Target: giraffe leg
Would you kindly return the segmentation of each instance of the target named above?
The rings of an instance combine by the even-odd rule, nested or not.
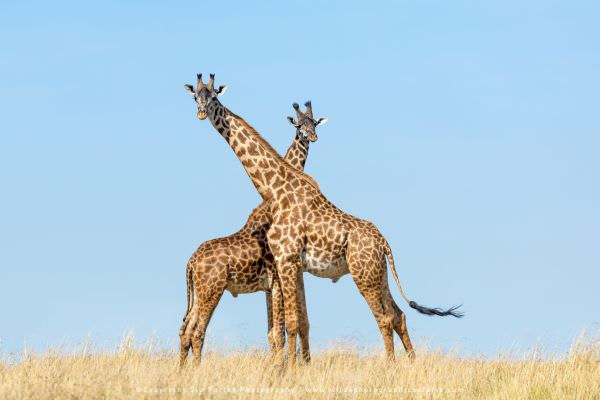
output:
[[[204,343],[206,329],[214,311],[219,302],[224,291],[224,287],[223,289],[216,291],[200,305],[198,315],[198,321],[192,334],[192,345],[195,363],[199,364],[201,360],[201,354]]]
[[[180,368],[183,368],[185,364],[190,348],[192,348],[192,351],[195,355],[197,351],[196,344],[194,345],[193,334],[198,324],[199,320],[199,313],[196,307],[189,311],[189,318],[187,324],[183,324],[186,326],[180,331]]]
[[[185,364],[189,351],[191,347],[191,335],[188,331],[188,326],[190,326],[190,321],[193,314],[192,309],[187,311],[184,320],[179,332],[180,340],[180,368],[182,368]]]
[[[299,333],[299,308],[297,302],[298,297],[297,293],[298,287],[298,272],[301,267],[298,257],[295,258],[291,257],[277,263],[278,267],[278,275],[280,279],[283,295],[284,310],[286,331],[287,331],[288,347],[287,352],[289,366],[295,365],[296,359],[297,338]]]
[[[386,299],[384,288],[387,277],[387,273],[385,261],[381,252],[377,250],[372,240],[369,237],[362,239],[351,234],[348,241],[347,256],[348,266],[353,279],[361,294],[367,302],[376,320],[383,338],[387,357],[390,362],[394,359],[393,324],[395,313],[391,305]]]
[[[394,357],[393,328],[393,315],[386,307],[382,299],[381,293],[377,289],[373,289],[359,281],[355,280],[360,292],[367,302],[376,320],[381,333],[384,340],[384,344],[388,360],[392,361]]]
[[[212,286],[207,285],[205,281],[201,279],[195,279],[195,295],[192,311],[191,309],[188,323],[182,335],[182,350],[180,363],[184,364],[190,340],[195,363],[199,365],[201,358],[201,354],[204,342],[206,329],[214,311],[220,300],[225,289],[226,281],[222,281],[212,282]],[[182,353],[185,349],[185,355]]]
[[[305,295],[302,269],[300,269],[298,273],[297,300],[299,307],[299,322],[300,344],[300,352],[302,361],[306,363],[310,362],[309,335],[309,325]]]
[[[285,316],[283,298],[279,279],[274,279],[271,291],[272,313],[271,317],[272,319],[272,331],[271,329],[270,334],[276,354],[282,351],[285,345]]]
[[[192,345],[191,338],[191,333],[196,322],[194,309],[195,297],[193,292],[194,288],[193,281],[190,273],[193,266],[188,265],[186,272],[186,282],[188,289],[188,308],[185,314],[182,325],[179,331],[180,341],[180,369],[184,366],[190,349]]]
[[[184,366],[191,347],[196,362],[200,362],[200,357],[204,340],[204,333],[211,316],[219,301],[225,289],[226,285],[227,267],[221,264],[213,264],[210,269],[206,264],[202,262],[195,265],[191,275],[193,276],[191,284],[191,289],[192,293],[190,306],[180,330],[180,367]],[[211,274],[224,279],[215,279],[209,286],[207,276]]]
[[[267,335],[269,347],[271,354],[276,352],[273,334],[273,315],[272,296],[271,292],[266,289],[265,294],[267,313],[267,325],[268,323]]]
[[[297,339],[299,334],[301,339],[308,342],[308,326],[300,333],[300,321],[307,317],[303,315],[305,310],[297,303],[299,298],[297,291],[301,289],[298,285],[298,277],[302,270],[302,265],[300,255],[304,244],[304,240],[295,221],[301,218],[291,213],[282,213],[273,217],[273,222],[267,234],[268,243],[275,260],[276,269],[282,291],[285,319],[285,325],[287,333],[287,347],[288,365],[295,366],[296,358]],[[308,348],[304,351],[308,353]]]
[[[391,303],[394,310],[395,314],[393,322],[394,329],[400,337],[404,347],[410,359],[413,360],[415,359],[415,352],[410,339],[407,328],[405,315],[401,309],[398,306],[392,298]]]

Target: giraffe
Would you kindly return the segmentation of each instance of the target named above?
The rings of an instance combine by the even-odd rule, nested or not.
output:
[[[270,211],[267,203],[263,202],[253,210],[242,228],[230,236],[209,240],[201,244],[191,257],[186,268],[187,301],[188,305],[180,332],[180,366],[184,365],[191,346],[196,363],[200,362],[206,329],[225,289],[235,297],[241,293],[252,293],[264,290],[267,305],[268,337],[270,351],[275,352],[283,348],[285,338],[281,292],[276,276],[273,257],[269,249],[266,236],[270,223]],[[310,143],[317,141],[316,127],[325,123],[327,118],[313,119],[311,101],[305,102],[306,112],[302,112],[297,103],[292,104],[298,118],[287,117],[297,129],[292,143],[283,158],[290,166],[302,170],[307,159]],[[301,298],[301,304],[305,305],[305,300]]]
[[[414,358],[414,351],[407,332],[405,315],[393,301],[388,285],[386,257],[401,295],[410,307],[423,314],[430,315],[462,317],[456,306],[446,310],[424,307],[409,299],[401,287],[389,244],[373,223],[350,215],[339,209],[322,194],[317,184],[310,176],[286,163],[262,136],[244,120],[222,105],[217,97],[226,91],[226,86],[214,87],[214,74],[210,74],[209,82],[205,86],[199,74],[197,88],[186,84],[186,89],[193,95],[198,109],[197,117],[202,120],[208,118],[213,126],[230,145],[260,195],[269,205],[271,216],[271,225],[267,233],[268,243],[275,260],[276,270],[283,297],[285,326],[287,334],[287,358],[290,365],[295,364],[297,343],[299,338],[301,357],[306,361],[310,360],[308,329],[306,311],[301,304],[303,297],[302,272],[303,268],[320,277],[335,279],[350,273],[359,291],[370,307],[382,335],[388,360],[394,360],[393,332],[398,333],[407,352]]]

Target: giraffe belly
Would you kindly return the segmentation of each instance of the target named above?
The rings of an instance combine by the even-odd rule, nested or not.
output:
[[[304,271],[321,278],[325,278],[332,279],[334,282],[344,275],[349,273],[348,265],[344,256],[338,256],[336,257],[330,254],[316,254],[316,252],[307,251],[302,254],[302,258]]]
[[[235,298],[238,294],[253,293],[259,291],[264,290],[263,285],[258,283],[250,284],[244,284],[228,283],[226,288]]]
[[[255,276],[245,276],[239,273],[231,272],[227,284],[226,288],[235,298],[238,294],[253,293],[260,291],[264,291],[269,289],[268,284],[268,277],[266,272],[263,272]]]

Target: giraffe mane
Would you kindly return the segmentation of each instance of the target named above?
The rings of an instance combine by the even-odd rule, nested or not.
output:
[[[295,170],[293,171],[297,171],[301,178],[301,179],[306,181],[310,184],[315,188],[320,191],[320,187],[314,178],[313,178],[307,173],[291,165],[284,159],[282,160],[287,164],[288,164],[289,168]]]
[[[241,117],[230,111],[229,111],[234,117],[239,119],[243,123],[245,128],[249,130],[249,132],[255,134],[255,136],[258,140],[259,144],[272,156],[282,161],[288,169],[292,170],[302,180],[306,182],[319,191],[321,190],[317,182],[309,175],[305,172],[298,169],[292,166],[273,148],[269,142],[265,139],[250,125]]]

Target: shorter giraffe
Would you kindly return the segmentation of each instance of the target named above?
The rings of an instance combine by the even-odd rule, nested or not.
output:
[[[246,223],[238,232],[226,237],[209,240],[201,244],[191,257],[186,267],[187,296],[188,306],[180,332],[181,345],[180,352],[180,366],[184,365],[191,345],[196,361],[200,362],[206,328],[223,293],[226,289],[235,297],[241,293],[265,292],[267,306],[268,328],[268,340],[271,351],[282,350],[285,342],[285,330],[282,295],[280,289],[273,257],[269,249],[266,238],[271,219],[269,205],[265,201],[253,210]],[[298,119],[287,117],[296,128],[296,135],[284,158],[286,162],[294,168],[303,169],[307,158],[310,142],[317,142],[316,126],[326,123],[326,118],[313,119],[311,102],[306,102],[307,111],[303,114],[297,103],[293,104]],[[302,296],[299,301],[304,310],[306,316],[305,300]],[[303,290],[298,292],[299,296],[305,295]]]

